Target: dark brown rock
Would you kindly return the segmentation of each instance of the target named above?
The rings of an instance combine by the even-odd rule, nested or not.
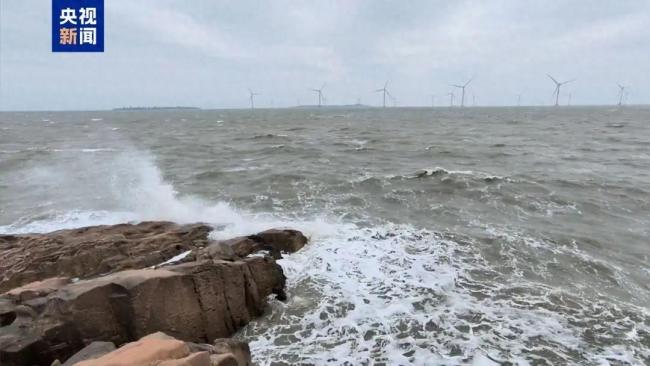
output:
[[[244,257],[256,252],[264,250],[269,252],[276,259],[281,258],[281,253],[292,253],[301,249],[308,241],[306,237],[299,231],[286,229],[271,229],[254,235],[238,237],[231,239],[211,242],[209,246],[203,251],[204,255],[211,258],[218,258],[231,260]]]
[[[212,354],[219,354],[232,355],[235,359],[237,363],[236,364],[240,366],[247,366],[251,365],[251,354],[249,346],[246,342],[236,340],[227,338],[217,339],[213,342],[213,349]]]
[[[249,236],[249,238],[261,244],[265,247],[269,247],[287,253],[292,253],[297,251],[304,247],[308,240],[300,231],[287,229],[270,229],[254,235]]]
[[[119,345],[135,341],[148,334],[162,331],[175,338],[207,347],[191,354],[207,352],[213,365],[240,364],[251,357],[248,345],[224,342],[208,345],[212,340],[228,337],[263,312],[269,295],[274,294],[281,300],[285,299],[285,276],[273,257],[265,255],[248,256],[263,249],[279,257],[281,252],[293,252],[303,247],[308,240],[298,231],[274,229],[250,236],[221,241],[208,240],[209,225],[179,225],[167,222],[146,222],[135,225],[98,226],[44,234],[0,235],[0,292],[7,291],[0,296],[0,362],[3,366],[52,364],[54,360],[65,360],[92,342],[108,342]],[[188,355],[188,359],[169,360],[170,366],[208,360],[204,355]],[[157,265],[187,251],[192,251],[179,262]]]
[[[42,298],[23,301],[16,297],[0,296],[3,313],[16,315],[10,323],[0,328],[0,358],[9,365],[49,364],[56,359],[65,359],[92,341],[105,341],[121,344],[132,341],[152,332],[162,331],[182,340],[206,343],[216,338],[228,337],[255,317],[262,314],[268,295],[281,291],[284,286],[284,276],[280,267],[271,258],[254,257],[236,261],[209,261],[185,263],[158,269],[128,270],[97,278],[68,284]]]
[[[98,226],[67,230],[63,230],[45,234],[0,235],[0,292],[35,281],[47,278],[61,276],[72,278],[84,278],[126,269],[143,268],[161,263],[182,252],[207,246],[208,235],[212,228],[203,224],[181,225],[169,222],[144,222],[137,224],[124,224],[108,226]]]

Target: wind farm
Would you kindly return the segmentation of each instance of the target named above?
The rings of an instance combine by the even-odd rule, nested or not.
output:
[[[285,104],[286,107],[315,108],[325,107],[327,102],[327,108],[353,107],[358,108],[371,107],[390,108],[426,107],[435,108],[473,108],[507,106],[525,107],[530,106],[550,106],[555,108],[585,105],[583,93],[580,93],[579,103],[575,103],[575,87],[567,90],[567,84],[572,84],[578,80],[575,78],[562,80],[551,74],[540,74],[540,78],[548,79],[553,83],[554,87],[549,99],[531,97],[531,86],[527,84],[528,96],[525,105],[523,88],[510,93],[510,103],[506,100],[498,104],[493,103],[494,96],[482,94],[485,84],[476,84],[474,76],[461,83],[446,84],[447,92],[435,92],[435,86],[429,90],[434,90],[426,99],[422,99],[418,102],[411,104],[408,98],[398,101],[394,93],[394,88],[409,95],[409,90],[400,89],[398,84],[394,84],[388,80],[384,81],[383,86],[364,93],[361,87],[355,90],[346,85],[344,91],[348,96],[344,98],[339,96],[341,89],[336,89],[337,84],[325,82],[318,88],[308,88],[309,96],[298,93],[295,104]],[[615,102],[610,104],[620,108],[627,104],[628,86],[621,83],[615,82],[618,89]],[[248,88],[250,110],[258,109],[257,96],[262,94]],[[369,97],[371,92],[380,96],[378,103],[362,104],[360,94]],[[262,108],[275,108],[276,103],[272,97],[270,104],[265,98]],[[329,94],[333,95],[334,103],[329,102],[324,91],[328,85]],[[314,98],[314,103],[302,105],[299,101]],[[543,82],[539,82],[536,89],[543,91]],[[429,100],[422,104],[422,100]],[[481,99],[479,104],[479,94]]]

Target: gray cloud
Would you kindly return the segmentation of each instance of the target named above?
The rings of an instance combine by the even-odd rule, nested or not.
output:
[[[0,110],[60,109],[100,109],[128,105],[192,105],[207,108],[247,107],[247,87],[263,93],[258,99],[258,105],[288,106],[297,103],[314,103],[315,95],[307,89],[327,83],[325,93],[330,104],[354,103],[360,97],[363,103],[377,105],[381,97],[373,91],[387,80],[400,105],[428,105],[432,94],[438,95],[441,104],[449,84],[476,77],[467,93],[476,95],[478,103],[488,105],[512,104],[519,92],[527,104],[550,104],[553,86],[544,74],[548,72],[561,79],[578,78],[563,91],[572,93],[575,104],[608,104],[616,100],[616,82],[629,84],[631,103],[647,103],[650,99],[650,29],[650,4],[646,1],[504,1],[236,1],[106,0],[106,52],[101,54],[55,54],[50,52],[50,0],[1,0],[0,5]]]

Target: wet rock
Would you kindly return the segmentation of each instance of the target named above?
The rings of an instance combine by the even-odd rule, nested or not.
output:
[[[183,340],[207,343],[216,338],[227,337],[262,313],[268,296],[283,290],[285,280],[281,267],[269,258],[254,257],[236,261],[209,261],[185,263],[160,269],[127,270],[102,277],[67,284],[41,298],[33,298],[23,301],[18,296],[0,295],[4,324],[0,329],[0,358],[8,365],[48,364],[57,359],[65,359],[83,347],[86,342],[105,341],[122,344],[156,331],[162,331]]]
[[[229,364],[247,365],[250,360],[250,351],[247,344],[225,339],[263,312],[269,295],[275,294],[281,301],[285,299],[285,277],[281,267],[268,255],[249,255],[263,250],[276,253],[297,251],[308,241],[299,231],[274,229],[250,236],[221,241],[207,239],[211,228],[205,225],[179,225],[167,222],[146,222],[136,225],[128,224],[65,230],[47,234],[0,235],[0,291],[5,291],[0,297],[0,360],[3,366],[51,364],[75,355],[89,363],[101,359],[100,345],[121,345],[139,340],[148,342],[180,340],[192,351],[180,356],[164,360],[168,365]],[[180,258],[179,262],[169,263],[171,258]],[[178,255],[191,250],[191,255]],[[128,352],[121,348],[115,351]]]
[[[53,277],[85,278],[126,269],[145,268],[165,261],[182,252],[207,246],[208,235],[212,228],[203,224],[181,225],[169,222],[144,222],[137,224],[124,224],[108,226],[97,226],[68,230],[63,230],[45,234],[0,235],[0,292],[32,282]]]
[[[208,261],[185,263],[160,269],[128,270],[97,278],[68,284],[41,298],[33,298],[23,301],[18,297],[0,296],[3,314],[15,314],[12,319],[5,315],[7,325],[0,328],[0,358],[9,365],[49,364],[56,359],[65,359],[80,349],[88,342],[105,341],[122,344],[156,331],[162,331],[179,339],[201,343],[229,336],[263,312],[268,295],[283,291],[285,279],[281,267],[268,257],[254,257],[236,261]]]
[[[281,258],[281,253],[293,253],[305,246],[308,240],[300,231],[285,229],[271,229],[253,235],[212,242],[203,252],[207,256],[213,258],[227,259],[231,260],[244,257],[259,251],[267,251],[276,259]]]
[[[216,339],[213,343],[213,354],[225,355],[229,355],[236,360],[236,365],[243,366],[247,366],[251,365],[251,354],[250,349],[248,344],[244,342],[231,339],[227,339]]]
[[[297,251],[304,247],[308,240],[300,231],[285,229],[282,230],[278,229],[270,229],[254,235],[248,236],[253,240],[262,243],[263,246],[270,247],[285,253],[292,253]]]

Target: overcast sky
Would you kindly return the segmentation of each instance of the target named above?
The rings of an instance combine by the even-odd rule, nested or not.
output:
[[[387,80],[398,105],[430,105],[433,94],[438,104],[448,104],[449,85],[475,78],[466,91],[469,105],[474,94],[478,105],[506,105],[516,103],[516,94],[523,93],[522,104],[550,104],[554,86],[545,74],[549,73],[561,80],[577,78],[561,92],[565,104],[570,92],[574,104],[612,104],[617,100],[617,81],[629,86],[629,103],[650,103],[650,0],[504,1],[326,1],[106,0],[105,53],[51,53],[51,0],[0,0],[0,110],[25,110],[105,109],[122,106],[196,106],[204,108],[235,108],[249,106],[247,87],[263,94],[256,99],[259,107],[317,103],[316,94],[308,90],[326,83],[324,91],[328,104],[351,104],[360,99],[363,104],[381,105],[381,94],[373,92]]]

